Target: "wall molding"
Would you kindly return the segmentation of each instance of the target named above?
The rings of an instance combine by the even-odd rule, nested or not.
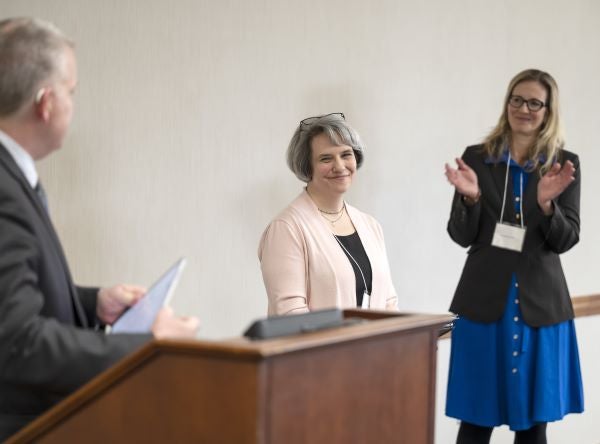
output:
[[[579,296],[573,297],[572,300],[576,318],[596,315],[600,315],[600,294],[592,294],[594,295]]]
[[[592,295],[580,296],[572,297],[572,302],[576,318],[579,318],[589,316],[600,315],[600,294],[594,294]],[[448,332],[444,334],[438,339],[449,339],[451,336],[451,332]]]

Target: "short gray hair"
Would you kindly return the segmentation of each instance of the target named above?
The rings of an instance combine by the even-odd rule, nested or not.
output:
[[[346,145],[352,148],[355,156],[358,168],[362,165],[364,156],[363,154],[364,146],[358,134],[351,126],[347,124],[342,113],[332,113],[330,114],[308,118],[301,121],[290,141],[287,151],[287,165],[298,179],[308,183],[312,178],[312,154],[311,143],[314,137],[324,133],[334,145]]]
[[[0,21],[0,117],[10,116],[20,110],[23,105],[30,100],[35,100],[35,96],[42,83],[54,77],[60,72],[64,57],[64,51],[66,47],[74,48],[74,43],[52,24],[35,18],[11,18]]]

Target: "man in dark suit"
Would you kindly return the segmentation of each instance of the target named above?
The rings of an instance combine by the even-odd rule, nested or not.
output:
[[[51,24],[33,19],[21,18],[0,21],[0,442],[72,391],[153,337],[194,337],[198,326],[198,319],[175,317],[168,308],[161,311],[149,335],[106,335],[101,327],[115,321],[124,310],[142,297],[145,290],[135,286],[123,285],[103,289],[78,287],[74,285],[60,242],[49,218],[44,194],[38,179],[34,161],[44,157],[61,146],[70,124],[73,110],[73,95],[77,80],[76,62],[73,43]]]

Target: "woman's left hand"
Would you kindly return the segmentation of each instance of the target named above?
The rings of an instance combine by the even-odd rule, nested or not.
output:
[[[553,213],[552,200],[558,197],[575,179],[575,169],[574,165],[571,161],[567,161],[561,169],[560,163],[555,163],[547,173],[542,177],[538,183],[537,194],[538,204],[545,215],[549,215]]]

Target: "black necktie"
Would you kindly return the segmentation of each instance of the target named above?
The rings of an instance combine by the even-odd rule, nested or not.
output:
[[[47,196],[43,187],[40,181],[39,181],[34,189],[44,208],[49,215],[49,212]]]

